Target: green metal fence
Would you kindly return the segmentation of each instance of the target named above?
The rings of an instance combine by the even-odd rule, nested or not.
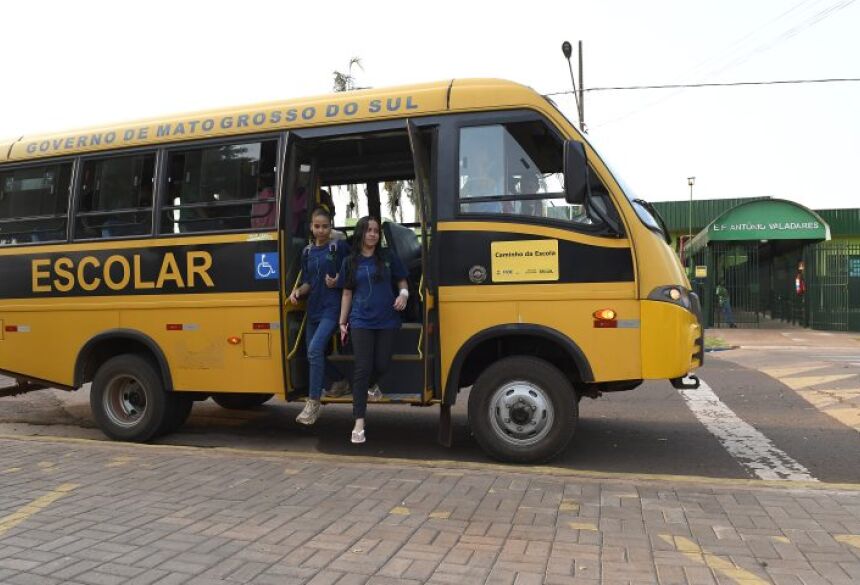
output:
[[[851,244],[826,242],[807,248],[804,255],[806,284],[805,303],[805,324],[815,329],[843,331],[860,331],[860,244]]]
[[[706,267],[707,278],[695,278],[695,267],[692,281],[694,289],[702,300],[707,327],[759,327],[761,309],[760,296],[761,286],[759,268],[759,252],[757,243],[720,243],[714,243],[699,251],[692,259],[694,266]]]

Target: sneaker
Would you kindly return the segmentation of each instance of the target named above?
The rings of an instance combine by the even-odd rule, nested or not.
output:
[[[296,421],[299,423],[306,425],[311,425],[315,423],[319,415],[321,406],[319,401],[310,399],[305,402],[304,408],[301,413],[297,416]]]
[[[378,385],[379,384],[375,384],[370,388],[368,390],[368,401],[380,401],[383,397],[382,392]]]
[[[351,442],[354,444],[360,444],[366,442],[365,434],[365,430],[356,431],[354,429],[351,433]]]
[[[346,395],[350,393],[350,385],[348,380],[344,379],[343,380],[339,380],[333,383],[330,389],[326,391],[326,396],[333,398],[338,398]]]

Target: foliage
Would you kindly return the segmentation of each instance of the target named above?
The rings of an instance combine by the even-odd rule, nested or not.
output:
[[[335,92],[340,92],[351,91],[355,89],[355,83],[356,79],[353,72],[354,65],[363,70],[360,57],[354,57],[350,59],[346,74],[336,70],[333,73],[333,88]],[[347,207],[347,218],[356,217],[358,213],[358,186],[353,184],[347,186],[349,197],[349,203]]]

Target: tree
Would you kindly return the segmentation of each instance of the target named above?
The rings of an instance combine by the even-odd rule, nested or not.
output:
[[[335,92],[351,91],[355,89],[355,77],[352,71],[353,66],[356,66],[363,71],[360,57],[354,57],[350,59],[346,74],[336,70],[333,72],[334,80],[333,88]]]
[[[336,70],[333,73],[333,91],[340,92],[351,91],[355,89],[355,76],[352,74],[354,65],[363,70],[360,57],[354,57],[350,59],[346,74]],[[350,202],[347,208],[347,217],[353,217],[354,213],[357,217],[358,211],[358,190],[357,185],[353,184],[347,186]]]
[[[421,206],[418,200],[418,194],[416,189],[414,180],[409,180],[405,182],[404,192],[415,209],[416,221],[419,223],[423,221],[423,217]]]
[[[384,181],[384,187],[388,195],[388,211],[391,219],[395,221],[403,222],[403,213],[401,199],[403,191],[403,181]],[[398,209],[399,211],[399,221],[398,218]]]

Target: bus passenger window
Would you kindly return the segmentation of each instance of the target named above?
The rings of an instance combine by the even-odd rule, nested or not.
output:
[[[275,229],[277,213],[275,194],[276,139],[258,142],[230,144],[172,151],[168,153],[167,170],[167,193],[161,208],[161,234],[198,232],[266,230]]]
[[[64,163],[16,169],[0,173],[0,246],[66,240],[67,213],[72,163]]]
[[[500,214],[567,222],[580,225],[587,230],[605,229],[600,220],[594,218],[584,206],[568,204],[565,200],[563,177],[563,143],[543,122],[531,121],[460,128],[459,142],[459,209],[461,214]],[[593,192],[611,208],[611,203],[605,188],[592,171],[590,177]],[[613,214],[614,208],[606,212]]]
[[[155,157],[154,153],[135,155],[86,160],[82,167],[82,176],[75,221],[75,239],[90,239],[151,235]]]

